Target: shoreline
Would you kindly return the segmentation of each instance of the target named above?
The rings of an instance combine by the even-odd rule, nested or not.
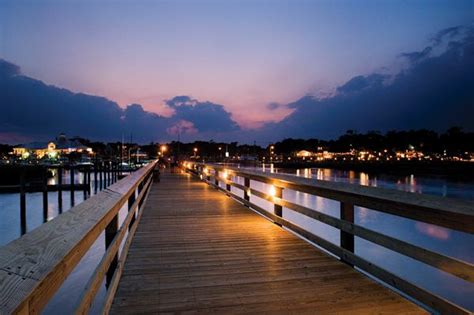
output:
[[[408,176],[412,174],[434,177],[445,177],[451,179],[465,181],[474,181],[474,163],[468,162],[444,162],[440,161],[432,162],[419,161],[393,162],[374,162],[330,161],[316,162],[312,162],[286,162],[274,163],[275,168],[288,169],[315,168],[325,168],[350,171],[364,172],[370,174],[386,174]]]

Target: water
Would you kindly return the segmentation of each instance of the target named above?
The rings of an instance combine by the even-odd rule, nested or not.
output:
[[[361,226],[433,251],[474,264],[474,235],[469,234],[384,213],[361,207],[355,207],[355,223]],[[466,281],[370,242],[356,237],[355,242],[355,253],[368,260],[417,285],[441,296],[472,311],[474,310],[474,284]],[[291,174],[295,176],[392,189],[423,194],[427,194],[459,199],[474,200],[474,181],[454,181],[443,177],[409,176],[399,176],[382,174],[372,175],[360,172],[316,168],[310,169],[275,169],[267,167],[257,169],[261,171]],[[284,207],[283,212],[284,218],[339,246],[340,238],[340,233],[338,229],[312,219]],[[285,189],[282,194],[284,199],[319,211],[335,217],[340,217],[339,210],[340,204],[336,201],[291,190]],[[252,195],[250,201],[269,211],[273,211],[273,204]],[[269,186],[259,182],[251,181],[251,187],[260,191],[269,192]],[[244,192],[232,186],[233,191],[242,197]],[[238,183],[243,184],[243,178],[238,178]]]
[[[359,225],[440,253],[474,263],[474,236],[444,228],[386,214],[360,207],[355,207],[355,222]],[[369,242],[356,237],[355,244],[356,254],[416,284],[469,309],[474,311],[474,285],[443,272]],[[436,195],[461,199],[474,200],[474,182],[458,182],[439,177],[414,176],[372,175],[359,172],[312,168],[296,170],[272,170],[276,172],[286,172],[296,176],[401,190],[417,193]],[[104,235],[102,234],[71,274],[45,309],[44,314],[59,314],[72,313],[90,276],[105,252]],[[20,236],[19,194],[0,194],[0,246]],[[339,202],[285,189],[282,194],[285,199],[320,211],[339,218]],[[339,241],[339,230],[284,208],[282,213],[285,218],[338,245]],[[43,223],[42,193],[27,194],[27,226],[28,232]],[[48,221],[58,215],[57,191],[49,193]],[[102,284],[91,313],[98,313],[106,293],[105,284]],[[273,205],[252,195],[250,201],[272,212]],[[63,192],[63,211],[70,209],[70,192]],[[251,187],[263,191],[268,191],[269,187],[262,183],[251,181]],[[124,220],[127,210],[125,205],[119,213],[119,225]],[[76,192],[75,197],[76,205],[83,200],[83,192]],[[80,172],[75,177],[76,183],[82,183],[83,176]],[[232,191],[242,197],[242,191],[232,186]],[[65,172],[63,182],[69,183],[69,174]],[[55,184],[57,179],[51,178],[50,183]],[[239,183],[243,184],[243,179],[238,178]],[[264,170],[270,173],[270,167]]]

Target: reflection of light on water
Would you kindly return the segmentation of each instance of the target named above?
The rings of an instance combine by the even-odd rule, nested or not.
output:
[[[369,184],[369,178],[368,174],[364,173],[360,173],[359,178],[360,176],[360,185],[368,186]]]
[[[448,240],[450,237],[450,232],[448,229],[441,227],[425,223],[420,222],[416,222],[416,229],[422,233],[434,238],[442,240]]]
[[[349,171],[349,182],[352,183],[354,182],[355,176],[355,172],[353,171]]]
[[[296,172],[296,176],[298,176],[299,178],[300,174],[300,169],[297,169]]]
[[[316,176],[318,180],[324,180],[324,174],[322,170],[321,169],[317,169],[317,171]]]
[[[307,178],[311,178],[311,169],[307,168],[305,169],[304,170],[304,177]]]
[[[270,173],[274,173],[274,165],[272,162],[270,165]]]
[[[331,178],[332,176],[332,170],[330,169],[324,169],[324,177],[327,178]]]
[[[358,211],[356,212],[358,217],[359,222],[362,224],[366,224],[371,222],[375,222],[378,216],[377,212],[369,210],[369,209],[361,207],[358,207]]]

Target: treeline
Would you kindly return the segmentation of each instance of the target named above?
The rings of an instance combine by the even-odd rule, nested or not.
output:
[[[118,156],[121,151],[127,156],[128,151],[136,153],[138,149],[143,153],[147,153],[151,157],[157,157],[162,144],[167,146],[166,154],[176,156],[192,156],[197,148],[196,155],[203,157],[225,157],[225,151],[229,152],[229,156],[242,155],[248,155],[263,156],[272,151],[276,154],[290,155],[296,151],[305,150],[315,151],[319,148],[333,152],[347,152],[352,149],[361,150],[381,151],[385,150],[394,151],[402,151],[410,149],[420,150],[426,153],[434,153],[461,154],[465,152],[474,152],[474,132],[464,132],[460,127],[453,127],[443,133],[439,133],[425,129],[405,131],[390,131],[384,134],[377,131],[370,131],[366,133],[359,133],[350,129],[336,140],[304,139],[287,139],[265,146],[242,144],[235,142],[228,143],[211,141],[197,141],[190,143],[174,142],[168,143],[152,143],[145,145],[139,145],[135,143],[126,143],[122,146],[122,142],[113,142],[107,143],[90,141],[86,139],[75,138],[84,144],[91,147],[98,156]],[[13,150],[13,146],[0,144],[0,153],[5,155]]]
[[[372,131],[365,133],[359,133],[350,129],[336,140],[332,140],[328,141],[315,139],[288,139],[275,143],[275,152],[280,153],[288,153],[301,150],[315,150],[319,147],[332,152],[346,152],[352,149],[361,150],[366,150],[381,151],[386,149],[390,151],[397,150],[401,151],[409,149],[419,150],[428,153],[444,153],[445,150],[449,154],[469,152],[474,152],[474,132],[464,132],[462,128],[454,127],[443,133],[439,134],[433,131],[423,129],[419,130],[401,131],[390,131],[384,134],[377,131]]]

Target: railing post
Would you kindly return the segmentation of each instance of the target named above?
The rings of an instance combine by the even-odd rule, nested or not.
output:
[[[250,197],[249,193],[250,189],[250,178],[246,177],[244,177],[244,187],[245,185],[244,193],[244,200],[247,200],[245,201],[250,202]],[[250,205],[245,205],[248,206]]]
[[[217,169],[215,169],[214,172],[214,183],[217,189],[219,186],[219,173]]]
[[[105,230],[105,243],[106,251],[108,247],[109,247],[117,233],[119,220],[118,219],[118,215],[115,215],[113,219],[111,221],[107,226]],[[106,287],[108,287],[111,281],[116,268],[118,263],[118,252],[114,257],[107,271],[106,278]]]
[[[230,181],[231,176],[228,172],[225,178],[226,182],[226,189],[229,193],[229,195],[231,191],[231,187],[230,183],[227,182]]]
[[[279,217],[282,217],[282,206],[275,203],[274,204],[274,214]],[[282,187],[274,186],[275,190],[275,197],[282,199],[283,197],[283,189]],[[281,226],[281,224],[274,222],[278,225]]]
[[[128,199],[128,211],[132,211],[132,207],[135,201],[135,191],[133,191],[133,192]],[[136,219],[136,214],[133,214],[132,218],[129,225],[129,230],[131,230]]]
[[[349,222],[354,224],[354,205],[346,202],[340,202],[340,215],[341,219]],[[354,251],[354,235],[350,233],[340,230],[340,246],[345,249],[353,253]],[[352,266],[354,264],[348,263],[342,256],[341,258],[342,261]]]

